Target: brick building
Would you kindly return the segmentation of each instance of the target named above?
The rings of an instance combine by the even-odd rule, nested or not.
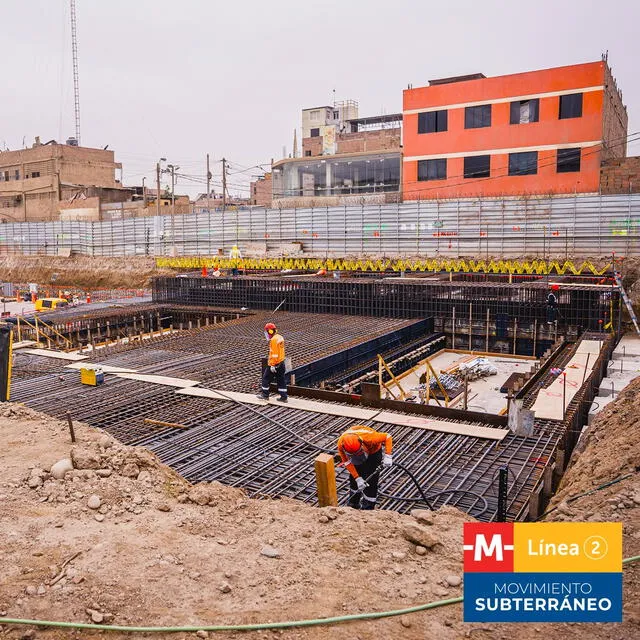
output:
[[[602,61],[490,78],[481,74],[430,81],[429,86],[404,90],[403,100],[404,122],[403,194],[405,200],[428,198],[486,197],[508,195],[596,192],[600,189],[601,163],[619,161],[626,156],[627,112],[607,62]]]
[[[272,175],[270,172],[265,174],[265,175],[250,183],[250,204],[256,206],[260,206],[268,208],[272,207]]]
[[[77,216],[87,219],[99,219],[100,203],[131,201],[132,190],[123,188],[115,173],[121,169],[121,164],[114,161],[114,151],[81,147],[65,144],[58,144],[54,140],[42,145],[37,137],[35,143],[30,149],[0,152],[0,221],[6,222],[57,220],[61,211],[77,210],[83,212]]]

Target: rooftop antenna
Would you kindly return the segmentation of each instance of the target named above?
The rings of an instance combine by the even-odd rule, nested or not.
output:
[[[333,95],[333,106],[335,109],[336,103],[336,92],[335,87],[332,91]]]
[[[70,0],[70,15],[71,25],[72,47],[73,72],[74,90],[75,124],[75,135],[78,146],[80,144],[80,111],[79,88],[78,60],[77,39],[77,24],[75,0]]]

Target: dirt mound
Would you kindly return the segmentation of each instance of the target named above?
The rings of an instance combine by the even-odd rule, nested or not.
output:
[[[0,457],[1,554],[5,568],[0,579],[0,611],[10,617],[157,625],[252,622],[320,617],[403,607],[461,595],[461,527],[467,516],[452,508],[417,514],[420,519],[385,511],[368,513],[339,508],[316,509],[292,500],[250,500],[244,491],[214,482],[191,485],[143,449],[123,446],[104,433],[76,424],[78,442],[71,446],[67,424],[14,405],[6,405],[0,424],[4,443]],[[407,618],[354,623],[346,629],[347,638],[457,638],[464,634],[459,606]],[[287,638],[323,638],[346,630],[317,628],[284,631]],[[37,629],[37,638],[71,637],[52,630]],[[8,629],[6,637],[20,637],[25,628]],[[429,549],[408,541],[422,535]]]
[[[51,285],[55,287],[75,287],[88,289],[109,288],[141,288],[148,287],[153,277],[174,274],[171,270],[156,269],[155,258],[137,256],[114,258],[78,256],[69,258],[52,256],[0,256],[0,280],[17,283],[35,282],[41,285]]]
[[[422,509],[409,516],[387,511],[361,512],[340,508],[315,509],[291,499],[251,500],[243,490],[214,482],[192,485],[162,464],[146,449],[123,446],[103,432],[77,423],[77,442],[71,445],[67,424],[17,405],[5,404],[0,415],[3,445],[0,449],[0,555],[4,569],[0,577],[0,615],[9,617],[134,625],[202,625],[292,620],[403,608],[461,595],[462,563],[461,534],[466,515],[449,506],[432,513]],[[354,640],[401,638],[409,640],[510,639],[515,630],[513,625],[463,624],[460,604],[397,618],[354,622],[338,627],[297,628],[280,632],[284,638],[313,640],[338,636]],[[568,473],[560,495],[574,495],[633,467],[638,453],[626,436],[637,436],[640,381],[605,411],[592,429],[585,451]],[[625,519],[625,556],[639,553],[638,506],[631,506],[637,491],[637,476],[571,504],[571,517],[555,509],[549,518]],[[625,570],[625,623],[621,625],[517,625],[518,640],[541,638],[638,638],[638,567]],[[31,638],[92,638],[89,632],[37,628]],[[26,627],[4,626],[4,638],[22,638]],[[579,511],[597,497],[599,507],[590,514]],[[607,497],[622,494],[622,507],[613,508]],[[195,632],[153,637],[196,638]],[[244,634],[248,638],[270,636],[273,631]],[[141,637],[113,632],[110,639]],[[217,639],[239,637],[232,634],[210,634]]]

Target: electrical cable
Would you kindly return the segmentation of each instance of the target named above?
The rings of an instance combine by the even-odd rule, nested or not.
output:
[[[330,625],[359,620],[372,620],[410,614],[464,602],[464,597],[457,597],[428,603],[405,608],[378,612],[372,612],[330,617],[289,621],[232,625],[200,625],[161,627],[110,625],[29,619],[0,617],[0,625],[26,625],[46,627],[82,629],[100,631],[118,631],[128,633],[169,633],[206,631],[210,632],[231,631],[252,631]],[[623,565],[631,564],[640,560],[640,554],[622,560]]]

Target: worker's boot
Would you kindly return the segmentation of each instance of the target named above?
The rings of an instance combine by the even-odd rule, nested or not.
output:
[[[278,401],[282,403],[287,403],[288,401],[288,400],[287,396],[281,396],[277,398],[277,402]]]
[[[258,399],[267,400],[267,401],[269,400],[269,396],[268,394],[266,395],[261,392],[260,392],[256,394],[256,396]]]
[[[376,500],[372,500],[368,499],[367,496],[363,496],[362,504],[360,508],[362,509],[360,510],[375,510]]]
[[[348,503],[348,506],[354,509],[360,509],[361,507],[361,495],[362,494],[359,493],[350,495]]]

